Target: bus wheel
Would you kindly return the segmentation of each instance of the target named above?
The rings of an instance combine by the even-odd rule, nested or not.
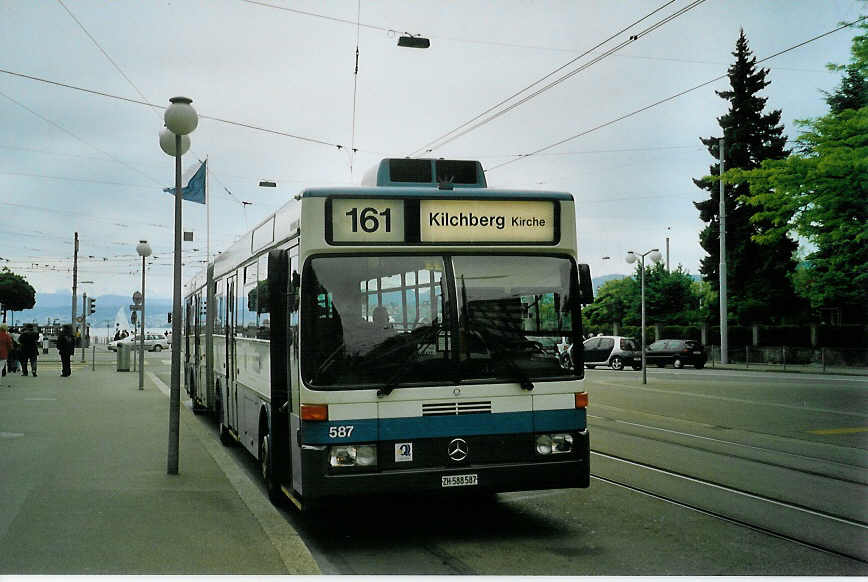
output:
[[[270,501],[276,505],[280,505],[283,499],[283,496],[278,484],[274,478],[274,474],[271,453],[271,442],[270,433],[266,432],[260,437],[259,454],[260,469]]]
[[[234,440],[229,432],[228,428],[222,423],[222,401],[219,396],[219,385],[217,390],[218,396],[215,407],[215,413],[218,425],[217,430],[220,441],[224,446],[231,446],[234,444]]]

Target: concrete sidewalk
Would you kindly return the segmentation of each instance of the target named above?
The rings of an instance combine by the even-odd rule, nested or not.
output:
[[[151,376],[139,392],[137,374],[114,372],[114,368],[74,366],[71,378],[60,378],[58,365],[49,357],[40,362],[38,378],[7,375],[0,382],[0,574],[319,574],[318,566],[296,532],[220,446],[214,435],[183,405],[181,410],[179,475],[166,475],[168,440],[168,399]]]

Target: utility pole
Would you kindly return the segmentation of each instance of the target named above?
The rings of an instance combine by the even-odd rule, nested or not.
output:
[[[719,198],[719,253],[720,257],[719,270],[720,304],[720,346],[721,352],[720,356],[722,365],[728,363],[727,291],[726,234],[725,188],[723,179],[724,169],[724,138],[719,138],[719,171],[720,175]]]
[[[77,326],[76,324],[77,306],[77,258],[79,247],[79,242],[78,233],[75,231],[74,242],[74,259],[73,276],[72,299],[72,318],[71,322],[73,327],[73,335],[75,338]]]

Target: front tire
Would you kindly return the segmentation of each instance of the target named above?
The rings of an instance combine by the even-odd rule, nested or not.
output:
[[[674,358],[673,364],[674,368],[679,369],[683,368],[684,365],[682,359],[678,358]]]
[[[703,362],[698,362],[694,365],[696,369],[700,369],[704,368],[705,363]]]
[[[154,346],[153,351],[155,352],[159,352],[162,350],[162,346],[158,344]]]
[[[610,361],[610,365],[613,370],[620,371],[624,369],[624,364],[622,358],[615,356]]]
[[[280,505],[283,499],[282,493],[278,484],[274,478],[271,450],[271,438],[269,432],[265,432],[260,438],[259,452],[260,470],[268,495],[270,501],[276,505]]]

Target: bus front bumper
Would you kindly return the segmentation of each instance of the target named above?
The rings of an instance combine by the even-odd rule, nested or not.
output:
[[[342,472],[328,469],[328,451],[304,450],[302,455],[303,469],[303,485],[302,500],[314,500],[329,497],[426,493],[461,494],[476,491],[495,492],[571,488],[585,488],[589,486],[589,444],[588,433],[579,434],[576,450],[566,458],[513,462],[456,465],[433,467],[381,470],[374,472]]]

